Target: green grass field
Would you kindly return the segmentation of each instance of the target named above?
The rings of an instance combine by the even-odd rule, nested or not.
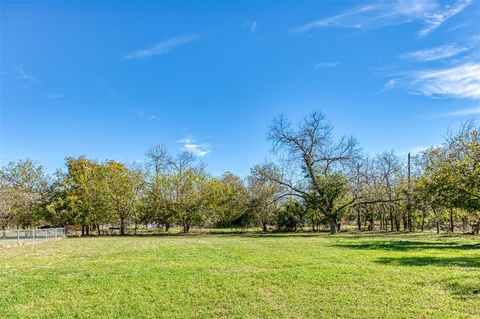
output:
[[[0,317],[5,318],[303,318],[480,318],[480,239],[476,237],[441,237],[415,234],[407,235],[358,234],[331,236],[324,234],[289,234],[251,235],[215,235],[147,237],[75,238],[53,241],[34,245],[0,248]]]

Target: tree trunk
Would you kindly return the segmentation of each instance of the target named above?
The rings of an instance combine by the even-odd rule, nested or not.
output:
[[[450,208],[450,230],[453,234],[454,232],[454,228],[453,213],[453,208]]]
[[[333,216],[330,221],[330,234],[335,235],[333,234],[337,234],[337,220],[335,216]]]
[[[391,206],[390,209],[390,214],[389,218],[390,216],[390,222],[391,230],[393,233],[394,229],[394,225],[393,214]]]
[[[385,228],[384,223],[384,214],[383,209],[380,213],[380,229],[382,232]]]
[[[478,235],[480,232],[480,222],[476,222],[471,225],[472,229],[472,233],[475,235]]]
[[[183,231],[184,233],[188,233],[190,228],[190,226],[187,222],[183,222]]]
[[[468,230],[468,221],[467,217],[463,217],[462,220],[463,226],[462,224],[463,231],[465,234]]]
[[[263,232],[267,232],[267,223],[266,222],[262,222],[262,228]]]
[[[120,235],[123,236],[125,235],[125,227],[124,218],[121,218],[120,223]]]
[[[360,210],[358,210],[357,213],[357,226],[359,231],[361,231],[361,217]]]

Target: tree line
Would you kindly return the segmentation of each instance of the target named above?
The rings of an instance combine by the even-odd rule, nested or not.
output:
[[[334,235],[346,224],[361,231],[423,231],[427,229],[451,232],[458,231],[480,233],[480,126],[472,121],[465,123],[458,132],[449,133],[443,144],[431,147],[405,160],[392,151],[371,156],[362,152],[359,142],[353,137],[334,138],[332,127],[321,112],[313,112],[294,125],[283,116],[275,117],[268,134],[275,161],[255,165],[244,179],[228,171],[218,178],[208,173],[204,164],[190,152],[181,152],[172,156],[163,144],[151,147],[146,153],[147,165],[129,165],[111,160],[100,162],[82,156],[67,158],[65,168],[57,170],[54,175],[47,175],[43,167],[32,160],[22,160],[9,163],[0,168],[0,225],[2,229],[47,226],[61,226],[79,229],[82,235],[103,234],[116,230],[121,234],[134,233],[146,227],[168,231],[173,227],[180,227],[186,234],[194,227],[223,228],[260,227],[264,230],[292,231],[308,228],[315,232],[325,228]]]

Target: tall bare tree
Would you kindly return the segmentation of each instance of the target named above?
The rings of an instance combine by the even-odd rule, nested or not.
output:
[[[172,160],[169,154],[167,149],[164,144],[158,144],[149,148],[145,154],[149,162],[148,164],[153,168],[156,176],[159,176],[160,172],[168,167]]]
[[[365,198],[364,194],[356,190],[355,184],[357,165],[361,154],[358,141],[353,137],[343,137],[337,140],[333,137],[333,128],[326,120],[324,115],[319,112],[312,112],[298,123],[295,127],[283,116],[275,117],[267,138],[273,143],[273,152],[280,156],[280,165],[266,164],[263,168],[263,174],[283,187],[284,191],[281,197],[297,196],[303,198],[310,207],[315,207],[323,214],[329,225],[331,234],[337,233],[339,218],[353,206],[385,202],[382,198],[371,199]]]

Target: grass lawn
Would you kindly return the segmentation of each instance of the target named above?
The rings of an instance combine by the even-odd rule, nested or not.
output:
[[[0,248],[0,318],[307,318],[480,318],[480,237],[440,237],[432,235],[418,235],[349,234],[333,236],[323,234],[301,234],[251,235],[220,235],[145,237],[72,238],[33,245]]]

